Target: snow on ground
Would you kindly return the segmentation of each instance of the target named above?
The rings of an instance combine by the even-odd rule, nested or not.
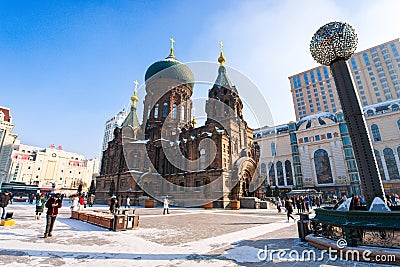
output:
[[[12,227],[0,227],[0,265],[9,267],[38,266],[91,266],[95,267],[108,266],[116,267],[121,266],[210,266],[215,267],[226,266],[230,267],[243,266],[266,266],[264,262],[260,262],[257,256],[260,249],[266,244],[275,244],[282,247],[299,247],[303,244],[297,240],[296,224],[285,222],[285,215],[277,215],[276,211],[260,210],[243,210],[235,211],[214,209],[209,211],[201,209],[171,209],[171,214],[163,216],[161,208],[150,209],[138,208],[135,213],[140,215],[138,230],[115,232],[69,218],[70,212],[68,201],[64,201],[64,206],[56,220],[53,237],[44,239],[43,234],[45,226],[45,215],[38,221],[34,219],[35,206],[24,203],[13,204],[8,207],[15,213],[16,225]],[[97,206],[87,209],[107,210],[106,206]],[[319,266],[319,263],[308,263],[300,266]],[[361,263],[355,266],[366,266]]]

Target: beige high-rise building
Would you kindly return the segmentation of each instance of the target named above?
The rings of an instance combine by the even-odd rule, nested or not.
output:
[[[56,147],[53,145],[47,148],[36,147],[22,144],[17,140],[11,155],[11,165],[8,177],[8,182],[22,182],[28,184],[35,184],[42,188],[52,188],[53,183],[57,191],[67,192],[69,190],[75,190],[82,183],[83,189],[86,192],[90,185],[93,175],[98,172],[98,158],[86,160],[84,156],[76,153],[64,151],[61,146]]]
[[[399,58],[400,44],[399,39],[390,41],[359,52],[355,53],[348,63],[354,83],[359,95],[362,106],[366,106],[400,98],[400,56]],[[328,66],[318,66],[318,67],[305,71],[289,77],[296,118],[298,120],[306,116],[323,112],[329,112],[334,113],[340,110],[341,108],[336,91],[335,83]]]

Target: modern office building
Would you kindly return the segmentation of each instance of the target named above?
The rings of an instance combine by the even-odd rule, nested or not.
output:
[[[367,106],[399,98],[400,96],[400,58],[399,54],[400,48],[400,43],[398,39],[393,40],[356,53],[353,56],[348,62],[355,86],[358,92],[362,106]],[[335,113],[341,109],[333,77],[330,72],[329,66],[318,66],[318,67],[305,71],[289,77],[296,118],[298,120],[309,115],[324,112]]]
[[[10,109],[5,107],[0,107],[0,184],[5,181],[8,172],[10,167],[10,161],[12,150],[13,145],[17,137],[17,135],[13,133],[14,125],[12,122],[12,118],[10,113]]]
[[[125,119],[128,115],[124,108],[123,110],[118,113],[106,121],[105,126],[103,141],[102,147],[102,151],[106,150],[108,146],[108,142],[114,139],[114,129],[117,127],[121,127],[122,123],[126,120]]]

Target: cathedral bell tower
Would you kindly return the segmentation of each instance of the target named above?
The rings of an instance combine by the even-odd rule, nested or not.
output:
[[[208,95],[209,99],[206,104],[207,122],[210,123],[213,121],[219,122],[223,122],[232,119],[239,119],[244,121],[242,113],[243,105],[236,88],[231,82],[228,77],[226,72],[225,63],[226,59],[223,54],[222,48],[223,46],[222,42],[220,42],[220,55],[218,61],[220,64],[218,71],[218,75],[213,87],[209,91]]]
[[[146,94],[144,104],[143,121],[148,121],[144,126],[145,138],[149,140],[157,140],[162,138],[166,139],[179,134],[179,129],[183,127],[191,124],[191,113],[192,103],[190,98],[193,92],[194,76],[190,69],[185,65],[176,59],[174,53],[174,39],[171,37],[171,46],[169,56],[163,60],[153,63],[147,70],[145,75],[146,89]]]

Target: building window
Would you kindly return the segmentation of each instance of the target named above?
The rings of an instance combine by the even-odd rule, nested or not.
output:
[[[333,179],[332,174],[330,163],[327,151],[322,149],[319,149],[315,151],[314,156],[314,164],[317,177],[317,180],[318,184],[326,184],[333,183]]]
[[[303,76],[304,78],[304,82],[305,80],[306,85],[309,85],[308,75],[306,74],[304,74]]]
[[[168,103],[164,103],[163,106],[163,110],[162,114],[163,118],[166,118],[168,115]]]
[[[382,179],[385,179],[385,175],[382,162],[380,154],[378,150],[374,149],[375,158],[377,162],[378,167],[380,175]]]
[[[389,179],[393,180],[394,179],[400,179],[398,169],[393,151],[391,148],[385,148],[383,151],[384,157],[386,164],[389,176]]]
[[[313,71],[311,71],[310,74],[311,79],[312,83],[315,83],[315,79]]]
[[[274,163],[269,163],[269,173],[270,185],[275,185],[275,176]]]
[[[379,128],[376,124],[372,124],[374,125],[371,125],[371,130],[373,138],[374,143],[375,142],[382,141],[380,133]]]
[[[329,74],[327,68],[328,67],[323,67],[323,69],[324,75],[326,79],[329,79]]]
[[[276,156],[276,145],[273,141],[271,144],[271,154],[273,157]]]
[[[175,119],[177,118],[177,104],[174,103],[173,105],[172,114],[172,118]]]
[[[317,68],[317,76],[319,81],[323,80],[322,79],[321,73],[319,68],[318,70]]]
[[[205,167],[206,157],[206,153],[204,148],[203,147],[200,151],[200,168],[201,170],[205,169],[206,165]]]
[[[263,163],[261,165],[261,172],[262,174],[266,174],[267,170],[266,172],[266,165],[267,164]]]
[[[354,58],[352,58],[350,59],[353,70],[357,70],[357,66]]]
[[[368,56],[366,53],[363,53],[363,56],[366,66],[370,66],[370,64]]]
[[[158,102],[155,106],[154,111],[154,118],[157,119],[158,117],[158,112],[159,106]]]
[[[287,185],[293,185],[293,179],[292,166],[290,161],[288,160],[286,160],[285,163],[285,168],[287,183]]]
[[[283,166],[281,161],[278,161],[276,164],[277,173],[278,183],[279,186],[284,186],[284,181]]]

